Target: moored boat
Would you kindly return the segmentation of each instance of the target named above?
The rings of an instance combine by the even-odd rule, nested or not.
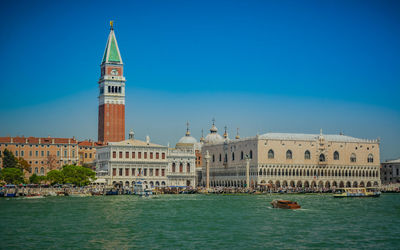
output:
[[[271,203],[271,204],[274,208],[291,209],[300,209],[301,207],[297,202],[286,200],[273,200]]]
[[[379,197],[381,193],[380,191],[376,190],[373,188],[341,188],[336,190],[333,196],[335,198],[357,197]]]

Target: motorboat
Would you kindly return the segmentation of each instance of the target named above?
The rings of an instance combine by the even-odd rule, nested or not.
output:
[[[134,188],[133,193],[142,197],[149,197],[153,195],[152,189],[148,188],[148,184],[147,186],[143,181],[137,181],[134,186]]]
[[[335,198],[358,197],[379,197],[381,193],[381,192],[373,188],[341,188],[336,190],[333,196]]]
[[[271,204],[274,208],[291,209],[300,209],[301,207],[298,203],[294,201],[284,200],[273,200],[271,203]]]

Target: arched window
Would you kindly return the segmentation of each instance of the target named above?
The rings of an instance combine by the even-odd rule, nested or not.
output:
[[[175,167],[176,167],[175,163],[172,163],[172,172],[175,172]]]
[[[222,156],[223,155],[219,154],[219,159],[220,163],[222,160]]]
[[[373,155],[371,154],[368,155],[368,161],[367,159],[368,163],[373,163]]]
[[[268,152],[268,159],[274,159],[274,152],[271,148]]]
[[[227,162],[227,158],[228,160],[227,154],[225,154],[224,161],[226,164]]]
[[[34,172],[37,176],[38,172],[38,168],[36,167],[34,171]]]
[[[184,164],[180,163],[179,170],[180,173],[184,172],[183,171],[183,165]]]
[[[111,86],[108,86],[108,93],[112,92],[111,91]]]
[[[350,162],[356,162],[356,155],[353,153],[352,153],[350,158]]]
[[[339,160],[339,153],[336,151],[335,151],[333,156],[334,160]]]
[[[304,159],[309,160],[311,158],[310,151],[308,150],[306,150],[304,155]]]
[[[118,92],[121,93],[121,87],[118,87]]]
[[[112,86],[112,93],[114,93],[114,86]]]
[[[236,160],[235,159],[235,155],[233,151],[232,153],[232,161]]]
[[[44,169],[43,166],[40,170],[40,175],[44,175]]]
[[[292,159],[292,151],[291,150],[287,150],[286,155],[286,159]]]
[[[249,158],[252,159],[253,157],[253,153],[251,149],[249,153]]]
[[[320,154],[319,159],[320,162],[325,162],[325,155],[324,154]]]
[[[190,165],[191,164],[187,163],[187,167],[186,172],[189,173],[190,173]]]
[[[215,162],[215,155],[212,156],[212,161]]]
[[[245,159],[244,158],[244,154],[242,150],[241,152],[241,160]]]

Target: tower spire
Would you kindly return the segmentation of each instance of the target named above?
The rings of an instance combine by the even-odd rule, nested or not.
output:
[[[111,20],[110,21],[110,30],[113,30],[113,22],[115,21]]]
[[[226,140],[228,138],[227,127],[227,126],[224,127],[225,130],[224,135],[223,135]]]
[[[235,138],[238,139],[240,139],[239,130],[239,128],[237,128],[237,133]]]
[[[188,120],[186,124],[187,126],[186,136],[190,136],[189,124]]]

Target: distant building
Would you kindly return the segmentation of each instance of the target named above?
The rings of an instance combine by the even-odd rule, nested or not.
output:
[[[101,144],[103,143],[86,140],[82,141],[78,142],[79,151],[78,149],[79,160],[78,165],[85,166],[87,166],[94,170],[96,169],[95,163],[96,155],[96,148],[103,145]]]
[[[101,75],[99,81],[99,98],[98,133],[98,141],[103,142],[117,142],[125,140],[125,78],[123,74],[123,64],[113,27],[111,22],[111,27],[101,65]]]
[[[2,156],[4,150],[7,149],[13,153],[17,157],[22,157],[30,164],[31,168],[27,176],[28,177],[34,173],[38,175],[45,175],[50,171],[54,169],[60,169],[63,165],[70,164],[75,164],[79,162],[78,141],[74,138],[55,138],[49,137],[45,138],[29,137],[0,137],[0,155]],[[2,165],[2,159],[0,159],[1,167]]]
[[[386,161],[386,162],[381,163],[381,180],[382,184],[389,184],[396,183],[400,183],[400,157],[399,159]]]
[[[266,186],[278,188],[283,187],[318,187],[322,188],[345,187],[380,186],[379,140],[365,140],[343,135],[334,135],[312,134],[269,133],[252,137],[232,140],[227,137],[224,138],[217,133],[217,128],[213,124],[202,148],[203,160],[208,151],[210,157],[209,162],[210,187],[243,187],[249,185],[253,187]],[[206,186],[206,162],[203,162],[203,170],[202,185]],[[249,161],[249,184],[247,180],[246,157]]]

